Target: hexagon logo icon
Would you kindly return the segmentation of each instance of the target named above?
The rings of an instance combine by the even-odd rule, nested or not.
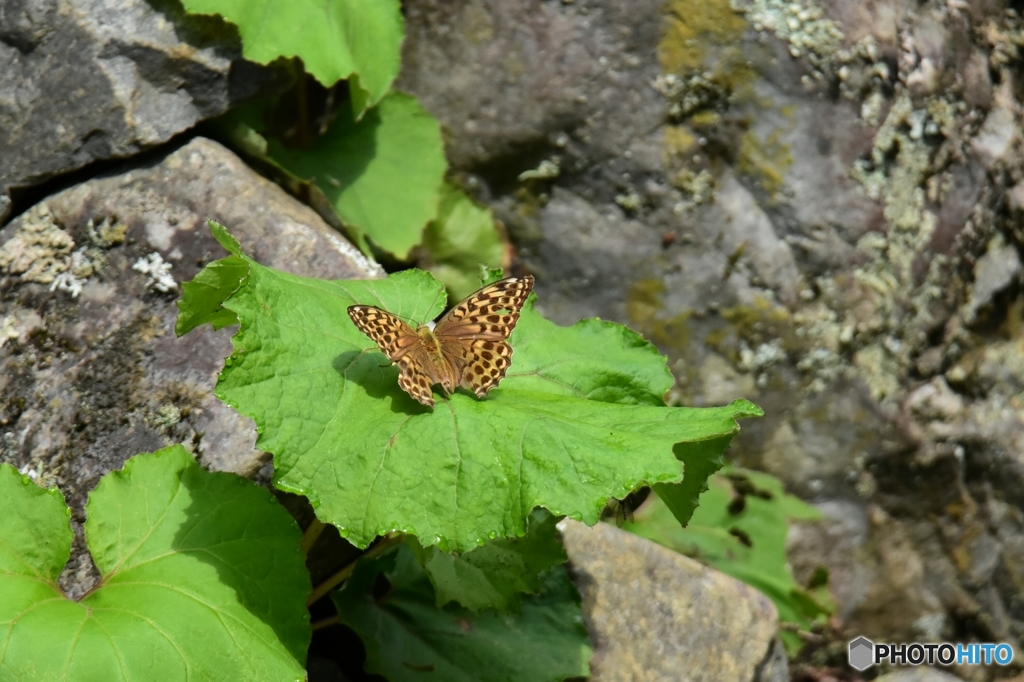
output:
[[[873,653],[874,645],[872,641],[862,636],[849,642],[848,659],[850,666],[859,671],[862,671],[873,665]]]

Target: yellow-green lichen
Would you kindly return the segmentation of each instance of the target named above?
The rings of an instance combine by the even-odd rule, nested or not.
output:
[[[729,0],[670,0],[667,6],[668,16],[667,26],[658,47],[658,56],[664,72],[681,74],[694,70],[704,70],[708,45],[723,47],[736,53],[735,61],[741,62],[738,43],[748,25],[745,19],[733,9]]]
[[[793,165],[794,160],[788,145],[781,141],[781,131],[775,130],[762,142],[753,131],[749,130],[741,137],[737,168],[740,172],[755,179],[769,196],[773,198],[784,187],[786,171]]]
[[[96,247],[107,248],[121,244],[125,241],[128,226],[115,218],[107,217],[102,220],[99,226],[94,226],[94,220],[90,219],[87,223],[86,228],[90,240]]]
[[[756,296],[751,304],[726,308],[721,311],[721,316],[735,328],[743,339],[750,343],[759,344],[776,339],[781,340],[786,351],[791,352],[798,350],[801,346],[794,333],[792,316],[789,310],[762,296]]]
[[[0,247],[0,270],[19,277],[22,281],[49,284],[71,267],[71,253],[74,247],[74,241],[70,235],[60,227],[46,205],[41,203],[26,213],[13,237]]]
[[[791,56],[797,58],[806,56],[815,68],[814,79],[823,80],[823,71],[828,69],[832,56],[838,49],[844,36],[839,24],[825,17],[821,8],[808,0],[793,2],[789,0],[753,0],[741,6],[748,20],[756,31],[770,31],[788,43]]]
[[[672,186],[688,194],[694,204],[706,203],[712,199],[714,187],[714,176],[708,168],[696,173],[690,169],[685,167],[669,175],[669,181]]]
[[[18,329],[18,319],[13,315],[6,315],[0,321],[0,349],[8,340],[17,338],[21,335]]]
[[[900,374],[898,364],[891,354],[880,344],[870,344],[854,353],[853,364],[859,371],[858,375],[866,384],[873,399],[881,400],[887,396],[893,396],[900,390],[899,378]]]
[[[686,310],[667,318],[659,317],[665,307],[663,300],[665,285],[661,279],[652,277],[636,281],[629,287],[626,303],[626,312],[631,324],[659,347],[674,350],[683,355],[688,349],[690,338],[688,323],[693,311]]]
[[[933,144],[926,137],[929,132],[937,133],[951,125],[949,106],[933,99],[924,108],[915,108],[910,96],[906,91],[901,91],[894,102],[885,121],[878,131],[870,160],[859,162],[850,173],[864,188],[868,196],[882,202],[884,216],[889,227],[886,235],[870,234],[863,237],[857,248],[872,254],[869,265],[854,271],[858,280],[879,294],[885,317],[891,317],[896,307],[896,299],[914,288],[912,266],[918,255],[930,242],[937,223],[936,215],[926,208],[928,179],[933,173]],[[927,300],[916,301],[918,311],[927,306]],[[930,191],[937,194],[942,188],[938,186]]]
[[[664,140],[666,157],[677,155],[691,154],[698,144],[697,137],[688,127],[680,125],[670,125],[664,127]],[[670,163],[669,158],[665,159],[666,164]]]
[[[479,0],[473,0],[466,4],[460,16],[459,28],[461,33],[467,37],[471,42],[478,45],[489,42],[494,38],[494,23],[489,11],[485,4]]]
[[[522,182],[530,180],[551,180],[557,178],[560,173],[560,168],[557,158],[550,160],[545,160],[541,161],[537,168],[524,171],[517,176],[517,179]]]
[[[642,198],[635,190],[624,194],[615,195],[615,203],[627,211],[632,212],[638,211],[642,205]]]

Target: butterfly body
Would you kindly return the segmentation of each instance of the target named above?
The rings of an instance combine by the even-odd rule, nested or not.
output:
[[[434,406],[432,386],[439,384],[447,397],[461,386],[471,390],[481,399],[497,385],[511,364],[512,347],[506,342],[519,318],[520,311],[533,286],[533,277],[503,279],[486,286],[455,306],[434,325],[422,324],[415,328],[393,314],[373,306],[357,305],[348,308],[349,315],[358,329],[368,336],[389,359],[400,367],[398,383],[409,395],[424,405]]]
[[[418,326],[416,331],[428,362],[424,367],[424,373],[432,380],[432,384],[440,384],[446,395],[450,395],[460,383],[461,377],[455,375],[454,369],[445,358],[440,341],[434,335],[433,331],[429,325],[424,324]]]

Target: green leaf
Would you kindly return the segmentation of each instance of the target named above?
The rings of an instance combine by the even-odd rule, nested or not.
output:
[[[530,516],[527,534],[521,538],[503,538],[491,541],[462,555],[454,555],[432,547],[426,550],[427,558],[424,566],[436,590],[438,607],[454,601],[474,611],[492,608],[502,611],[514,611],[520,609],[520,593],[537,593],[541,587],[541,574],[554,566],[567,561],[567,556],[558,536],[556,526],[557,519],[546,510],[537,509]]]
[[[231,254],[235,256],[241,256],[242,254],[240,245],[236,239],[228,232],[227,228],[213,220],[208,220],[208,225],[216,241],[226,250]]]
[[[382,248],[401,259],[407,258],[412,248],[420,243],[425,226],[437,216],[441,188],[446,166],[439,123],[423,109],[413,96],[392,92],[357,122],[350,112],[342,112],[312,149],[290,150],[272,138],[268,143],[271,157],[286,170],[315,184],[324,194],[341,220],[363,232]]]
[[[211,220],[209,225],[216,240],[233,255],[213,262],[202,270],[190,281],[182,284],[182,294],[177,303],[179,310],[175,328],[176,334],[182,336],[198,326],[209,323],[216,329],[238,323],[237,316],[232,312],[223,308],[222,302],[238,288],[244,278],[248,275],[249,267],[247,262],[239,256],[241,252],[240,246],[233,236],[221,225]]]
[[[248,262],[238,257],[232,256],[212,263],[197,274],[194,279],[182,285],[182,294],[177,303],[179,311],[175,329],[177,335],[181,336],[197,327],[207,323],[212,324],[215,330],[238,322],[237,316],[232,312],[223,308],[221,304],[237,288],[248,273]]]
[[[376,535],[395,530],[411,533],[445,550],[466,551],[490,539],[523,535],[527,516],[538,506],[594,524],[608,497],[621,497],[640,485],[682,479],[672,446],[736,433],[735,417],[759,415],[760,410],[745,400],[720,408],[672,408],[651,404],[667,385],[663,360],[633,333],[604,322],[586,321],[562,334],[527,305],[510,343],[517,349],[509,377],[483,401],[461,390],[430,411],[409,397],[397,385],[397,370],[349,320],[345,309],[355,303],[378,305],[413,323],[434,318],[444,306],[444,286],[422,271],[404,271],[384,280],[327,282],[277,272],[250,261],[250,277],[224,304],[242,321],[217,389],[217,396],[257,422],[260,433],[257,447],[275,456],[275,483],[279,488],[309,497],[320,519],[334,525],[354,544],[365,547]],[[551,336],[550,347],[529,338],[534,331]],[[602,386],[591,371],[615,384]],[[615,404],[587,398],[618,399]]]
[[[688,527],[682,528],[662,500],[654,498],[636,513],[633,522],[624,526],[627,530],[691,556],[762,591],[776,604],[781,620],[807,627],[819,616],[834,610],[824,588],[811,592],[796,583],[788,567],[785,543],[789,520],[820,518],[820,512],[798,499],[784,493],[781,482],[769,475],[747,470],[728,468],[710,479],[708,489],[700,498],[700,505],[693,514]]]
[[[561,327],[545,319],[534,311],[531,299],[516,327],[514,344],[517,354],[505,380],[521,390],[531,390],[590,400],[613,403],[664,406],[663,397],[674,383],[664,357],[639,334],[622,325],[594,318],[582,320],[570,327]]]
[[[202,133],[222,142],[247,158],[249,164],[264,175],[270,177],[294,196],[300,197],[321,216],[338,215],[334,206],[317,184],[297,175],[270,156],[268,138],[264,136],[268,133],[263,122],[272,108],[269,100],[261,100],[240,106],[216,118],[203,123],[201,129]],[[372,256],[371,249],[362,230],[351,224],[345,224],[338,220],[331,220],[331,224],[365,255]]]
[[[203,471],[180,445],[130,459],[122,470],[106,475],[88,500],[85,533],[102,581],[78,603],[65,598],[55,582],[70,554],[69,512],[57,490],[41,490],[6,464],[0,466],[0,658],[0,680],[163,680],[209,679],[300,680],[311,631],[304,602],[311,589],[299,547],[300,533],[295,523],[269,492],[236,475]]]
[[[451,298],[456,301],[464,299],[480,287],[480,266],[498,267],[502,265],[505,250],[505,246],[490,211],[477,205],[459,189],[449,183],[444,183],[437,217],[428,226],[423,235],[423,250],[422,267],[430,272],[445,285]]]
[[[26,476],[20,475],[10,464],[0,464],[0,539],[0,586],[0,614],[6,611],[4,598],[12,596],[10,588],[15,584],[6,582],[23,576],[34,582],[24,582],[24,587],[37,589],[40,593],[48,594],[50,590],[44,583],[55,583],[69,557],[73,535],[69,523],[70,513],[59,490],[39,488]],[[0,625],[7,624],[6,620],[0,615]]]
[[[481,264],[479,267],[478,279],[479,277],[479,286],[483,287],[503,278],[503,268],[489,266],[485,264]]]
[[[375,0],[371,2],[353,2],[349,0],[294,0],[285,4],[265,0],[183,0],[184,7],[191,13],[217,14],[237,26],[242,40],[244,58],[258,63],[267,64],[281,57],[300,57],[305,69],[327,88],[346,77],[350,79],[354,113],[357,117],[384,97],[398,73],[404,28],[399,0]]]
[[[667,506],[681,526],[686,527],[694,511],[698,506],[700,494],[708,490],[707,479],[724,465],[723,455],[731,438],[727,436],[693,443],[683,443],[676,445],[676,457],[686,463],[685,476],[681,483],[658,483],[651,487],[660,499]]]
[[[341,621],[360,635],[367,649],[366,671],[384,676],[391,682],[442,680],[453,682],[542,682],[589,675],[588,659],[591,653],[582,619],[578,595],[561,566],[544,575],[540,596],[524,598],[521,611],[515,615],[477,614],[462,608],[437,608],[431,583],[408,547],[404,545],[378,559],[361,560],[344,587],[332,595]],[[381,575],[391,584],[386,594],[375,598],[374,587]]]

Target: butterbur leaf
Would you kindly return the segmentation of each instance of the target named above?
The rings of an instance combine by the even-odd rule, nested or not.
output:
[[[517,354],[506,378],[522,390],[534,390],[603,402],[657,406],[664,406],[663,397],[675,382],[662,355],[637,333],[622,325],[594,318],[582,320],[570,327],[560,327],[536,313],[531,306],[529,315],[523,315],[518,323],[515,337]]]
[[[209,264],[190,281],[182,283],[182,294],[177,303],[179,310],[175,331],[180,336],[203,324],[210,323],[216,330],[228,325],[239,323],[236,315],[222,306],[222,302],[236,290],[248,273],[248,263],[238,255],[242,252],[238,243],[223,226],[213,221],[209,221],[211,231],[217,241],[233,255]]]
[[[231,254],[235,256],[241,256],[242,254],[240,245],[236,239],[229,232],[224,226],[215,221],[209,220],[208,224],[211,230],[211,233],[221,246]]]
[[[0,465],[0,639],[0,680],[153,680],[231,679],[292,681],[303,679],[310,629],[304,602],[310,588],[296,524],[269,492],[236,475],[203,471],[180,445],[130,459],[122,470],[104,476],[87,504],[86,539],[103,580],[78,603],[65,598],[55,582],[70,554],[69,512],[57,490],[41,490],[7,464]]]
[[[528,515],[538,506],[595,524],[608,497],[621,497],[641,484],[680,481],[683,469],[673,453],[674,445],[733,435],[736,417],[760,415],[758,408],[743,400],[721,408],[670,408],[653,402],[665,389],[665,361],[648,347],[636,345],[637,337],[605,323],[587,322],[552,337],[551,347],[526,344],[527,334],[544,333],[547,324],[527,302],[510,342],[515,350],[509,375],[482,401],[461,389],[431,409],[418,404],[398,387],[396,369],[350,321],[346,309],[355,303],[381,307],[413,324],[435,318],[445,303],[444,286],[422,271],[403,271],[384,280],[326,282],[278,272],[251,261],[249,277],[222,305],[237,314],[242,324],[233,339],[234,351],[218,381],[217,395],[256,422],[261,432],[257,447],[275,456],[275,485],[310,498],[321,520],[333,524],[353,543],[364,547],[378,535],[394,530],[411,533],[443,550],[465,552],[490,539],[524,535]],[[593,369],[616,384],[607,390],[585,374]]]
[[[454,601],[474,611],[492,608],[501,611],[518,611],[522,593],[536,594],[541,586],[541,574],[566,561],[567,556],[558,536],[555,517],[546,510],[538,509],[531,514],[526,535],[520,538],[498,538],[461,555],[444,552],[435,547],[427,548],[424,566],[436,591],[438,607]]]
[[[686,463],[687,476],[680,483],[658,483],[651,487],[672,513],[681,526],[686,526],[698,504],[700,495],[708,489],[707,479],[724,465],[723,455],[731,438],[727,436],[691,443],[682,443],[675,446],[677,459]]]
[[[788,566],[785,547],[789,521],[799,519],[811,520],[820,518],[820,512],[795,497],[785,494],[780,481],[769,475],[742,469],[727,468],[711,478],[686,528],[682,527],[662,500],[654,498],[634,515],[634,522],[626,525],[626,529],[685,554],[698,558],[709,565],[758,589],[771,598],[778,608],[780,620],[808,627],[817,618],[833,609],[825,589],[807,590],[796,583]],[[789,632],[787,645],[799,644],[795,636]]]
[[[241,37],[244,58],[258,63],[267,64],[281,57],[300,57],[307,71],[328,88],[341,79],[349,78],[354,111],[357,116],[380,100],[388,91],[399,70],[403,23],[399,0],[376,0],[372,2],[352,2],[348,0],[295,0],[285,3],[276,3],[263,0],[183,0],[184,7],[191,13],[218,15],[237,26]]]
[[[203,324],[210,323],[216,329],[239,323],[235,314],[221,306],[222,301],[237,288],[248,272],[248,265],[243,259],[232,256],[218,261],[205,268],[192,280],[182,284],[182,295],[178,303],[180,312],[176,322],[175,332],[180,336]]]
[[[480,288],[480,265],[497,268],[503,265],[505,245],[489,210],[476,205],[464,192],[449,183],[445,183],[442,189],[437,218],[430,223],[423,234],[423,256],[421,266],[446,285],[449,294],[453,300],[461,300]]]
[[[411,95],[392,92],[358,122],[349,112],[342,112],[311,149],[290,150],[275,140],[269,140],[270,157],[293,175],[315,183],[344,223],[355,227],[382,248],[403,260],[420,241],[427,223],[436,217],[446,163],[439,124]]]
[[[437,608],[430,580],[407,545],[402,546],[378,559],[360,560],[351,578],[333,596],[341,622],[349,626],[361,637],[367,650],[366,671],[384,676],[391,682],[409,682],[419,680],[444,680],[448,682],[542,682],[589,676],[588,661],[591,653],[582,619],[579,598],[563,567],[556,567],[541,577],[540,595],[523,597],[521,610],[515,614],[477,613],[457,607]],[[384,596],[375,598],[373,589],[382,575],[390,585]]]

